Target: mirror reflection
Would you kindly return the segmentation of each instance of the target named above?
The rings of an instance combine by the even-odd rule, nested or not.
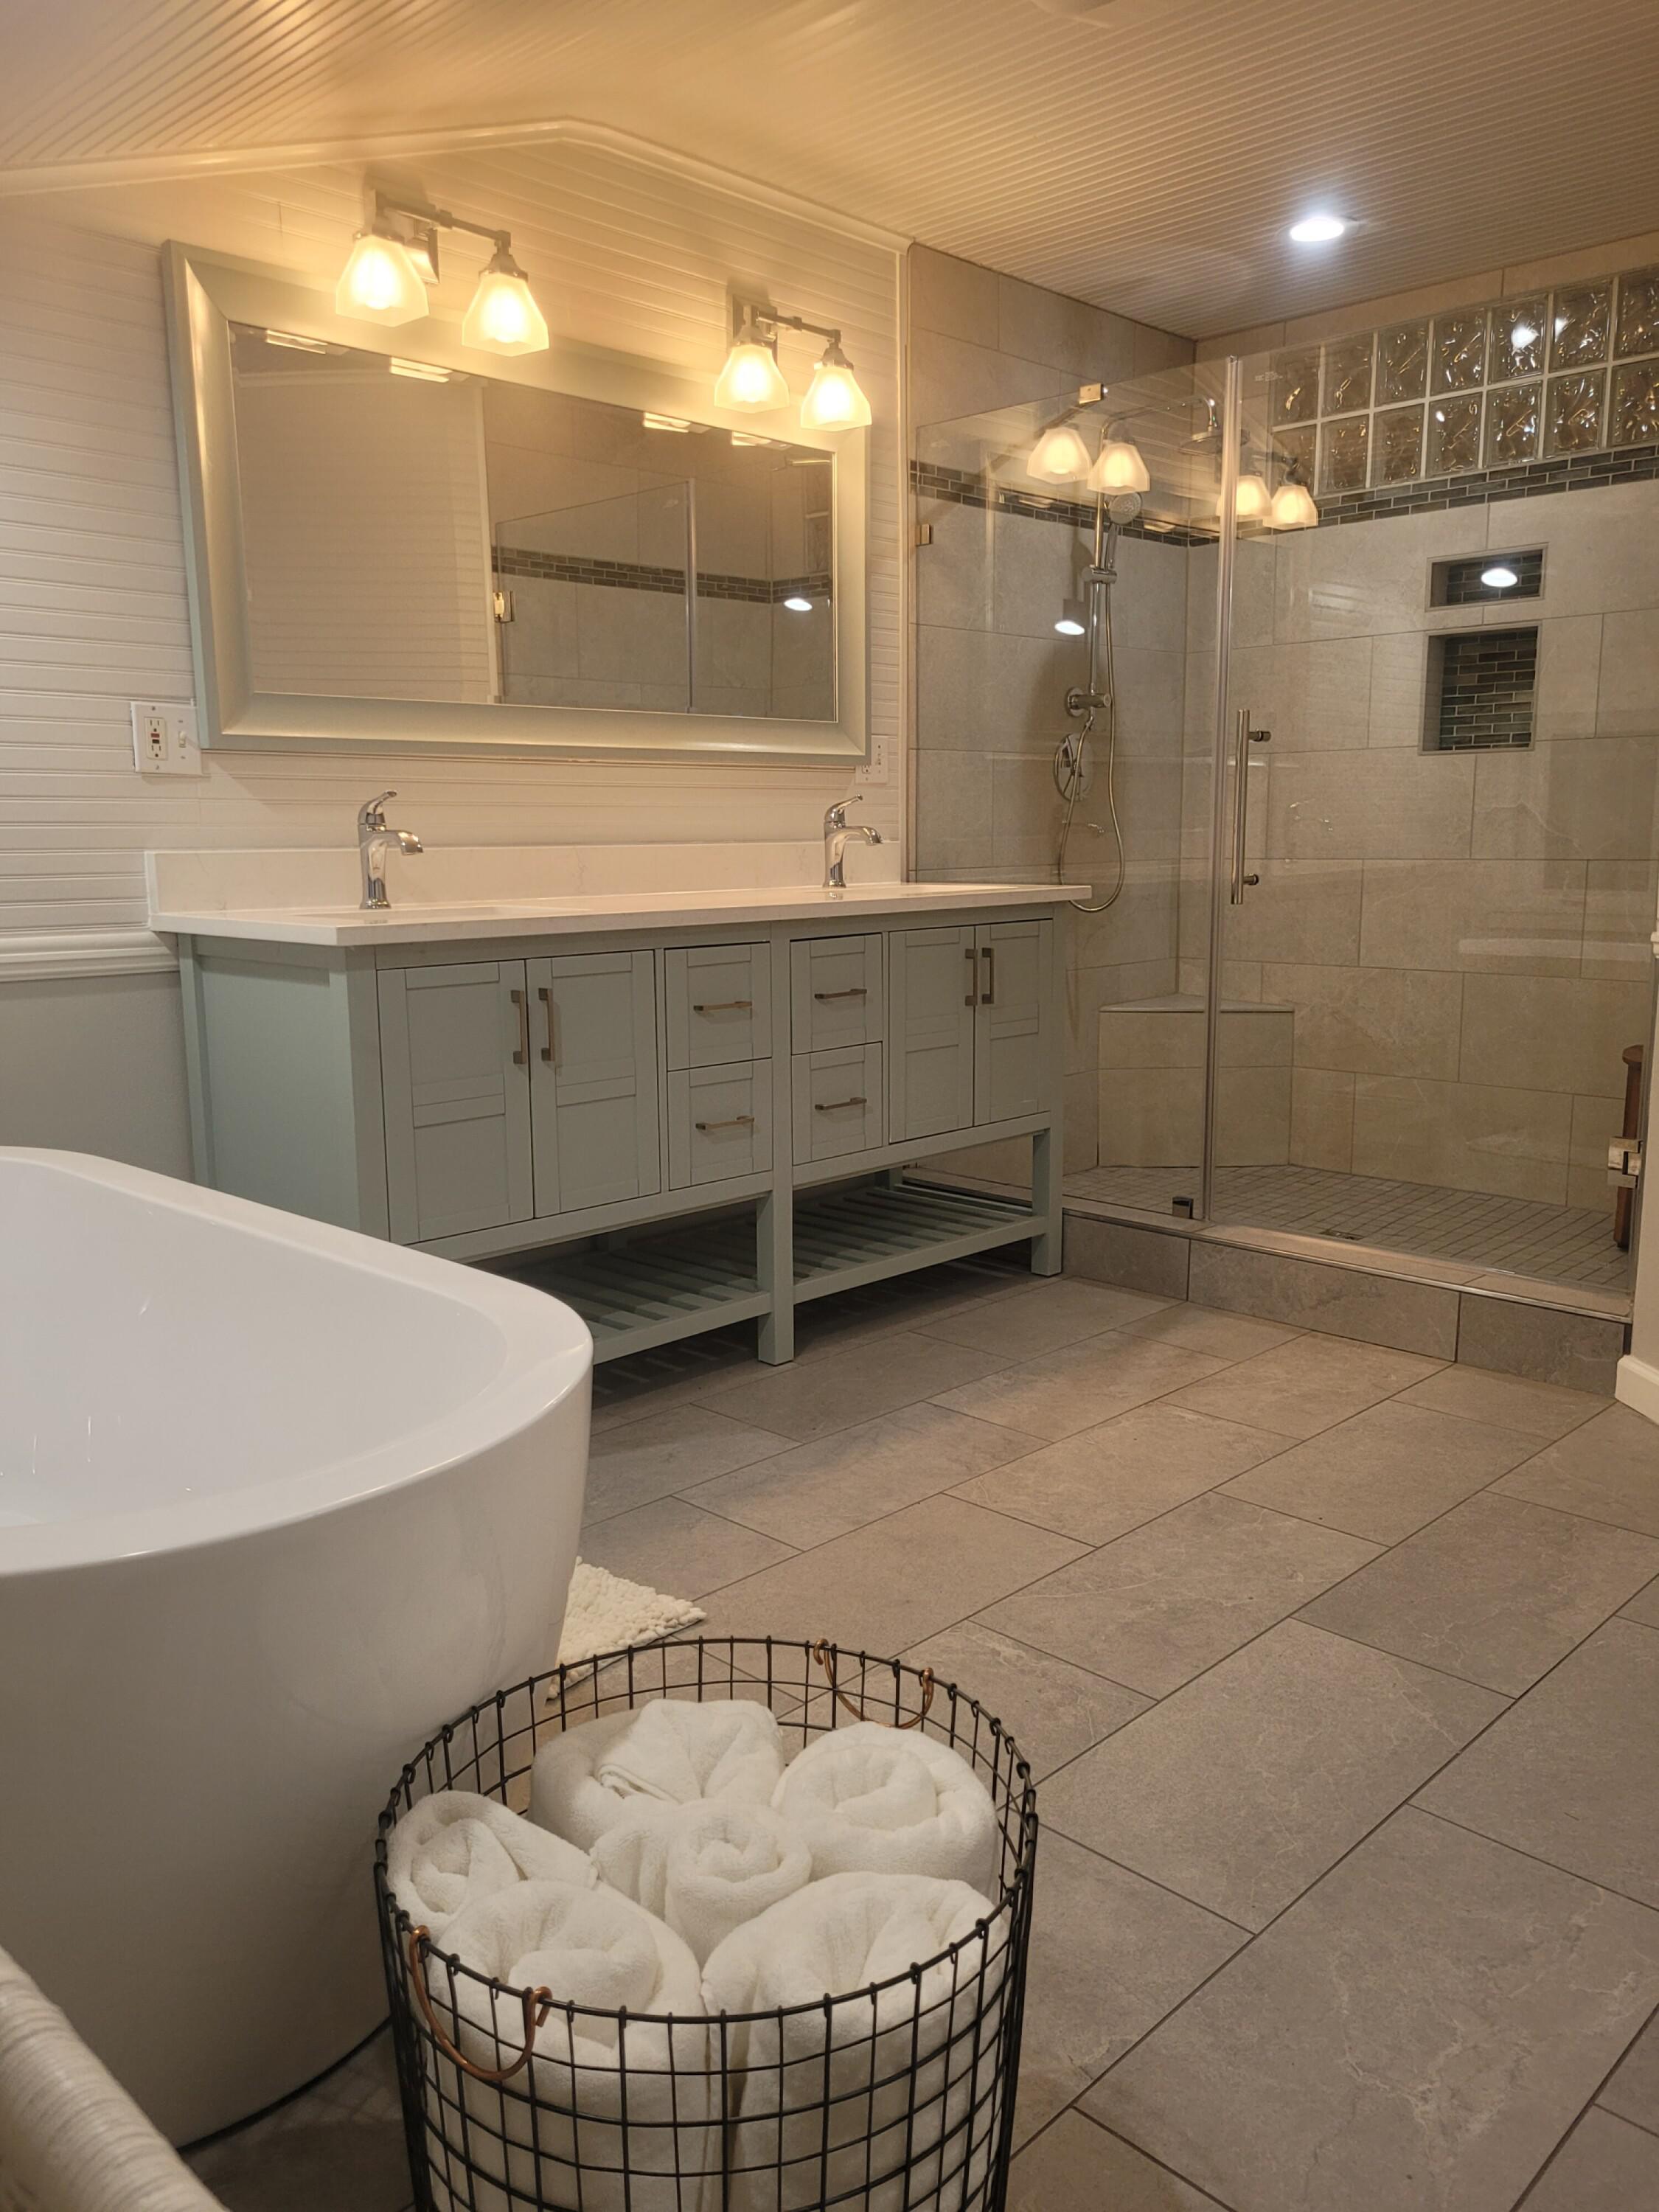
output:
[[[819,450],[261,328],[234,325],[232,351],[237,449],[254,687],[282,693],[815,720],[835,718],[834,460]]]

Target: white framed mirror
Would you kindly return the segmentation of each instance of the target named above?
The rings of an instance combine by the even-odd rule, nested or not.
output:
[[[330,295],[256,266],[173,243],[166,253],[175,408],[187,513],[192,630],[204,744],[412,752],[431,748],[665,759],[699,754],[761,763],[843,763],[866,755],[867,670],[865,612],[866,434],[805,432],[790,416],[743,417],[714,408],[702,389],[653,366],[568,347],[510,359],[466,347],[447,321],[392,331],[338,316]]]

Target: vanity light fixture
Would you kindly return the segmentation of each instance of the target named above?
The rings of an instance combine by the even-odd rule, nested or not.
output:
[[[809,332],[827,340],[799,412],[802,426],[808,429],[838,430],[867,427],[872,419],[870,404],[842,347],[839,327],[818,325],[799,315],[781,313],[763,302],[734,297],[731,302],[733,334],[726,360],[714,389],[716,404],[753,411],[772,411],[789,403],[789,386],[777,360],[778,333],[784,329]]]
[[[1096,459],[1088,472],[1087,482],[1090,489],[1109,494],[1124,492],[1146,493],[1151,489],[1150,471],[1138,446],[1129,438],[1117,434],[1121,426],[1109,423]]]
[[[1025,462],[1026,474],[1043,481],[1060,483],[1077,482],[1088,477],[1092,465],[1088,449],[1079,430],[1071,422],[1063,421],[1048,427],[1037,440]]]
[[[1340,239],[1351,227],[1348,221],[1330,212],[1315,212],[1300,219],[1290,227],[1288,235],[1292,241],[1303,245],[1328,244]]]
[[[1063,601],[1061,611],[1054,626],[1056,632],[1064,636],[1073,637],[1085,635],[1088,628],[1083,602],[1077,598],[1067,598]]]
[[[1234,508],[1236,519],[1239,521],[1264,520],[1270,517],[1273,499],[1266,480],[1260,473],[1247,471],[1241,473],[1237,480]]]
[[[405,241],[383,222],[377,210],[374,225],[357,234],[336,288],[336,309],[342,316],[395,326],[427,314],[428,308],[426,285]]]
[[[1506,590],[1516,585],[1519,580],[1517,571],[1506,564],[1499,562],[1483,569],[1480,578],[1480,583],[1486,587],[1496,590]]]
[[[507,234],[499,233],[496,249],[483,271],[462,324],[463,343],[510,356],[547,349],[550,343],[549,327],[531,292],[526,274],[512,257]]]
[[[1267,519],[1274,528],[1285,530],[1316,526],[1320,519],[1319,509],[1298,468],[1293,464],[1271,500]]]
[[[395,325],[428,313],[428,287],[438,281],[438,231],[456,230],[489,240],[495,249],[483,271],[462,324],[463,343],[508,356],[547,349],[550,341],[547,324],[532,294],[526,274],[513,258],[509,232],[475,222],[423,203],[398,200],[376,190],[371,223],[357,234],[335,293],[339,314]]]

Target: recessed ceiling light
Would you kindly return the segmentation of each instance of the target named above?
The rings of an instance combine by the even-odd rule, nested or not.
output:
[[[1350,225],[1346,220],[1328,213],[1315,213],[1303,218],[1290,227],[1288,234],[1291,240],[1299,244],[1316,244],[1333,242],[1345,234]]]
[[[1512,568],[1498,562],[1481,571],[1480,580],[1483,586],[1497,590],[1507,589],[1515,586],[1519,581],[1517,573]]]

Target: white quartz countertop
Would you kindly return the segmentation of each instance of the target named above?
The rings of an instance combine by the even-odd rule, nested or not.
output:
[[[161,933],[343,948],[489,939],[824,919],[859,913],[902,915],[1066,905],[1089,896],[1088,885],[1074,884],[900,881],[884,872],[835,893],[810,880],[719,881],[718,878],[784,872],[802,857],[797,848],[633,848],[562,854],[536,866],[533,848],[471,848],[474,871],[454,865],[419,878],[420,860],[406,861],[389,882],[392,907],[367,912],[343,895],[355,885],[356,854],[150,854],[150,927]],[[468,896],[464,872],[500,889],[496,896]],[[715,879],[674,887],[677,856],[688,855],[683,872]],[[547,878],[545,888],[511,880],[538,874]],[[591,886],[580,879],[608,872],[614,881]],[[352,877],[342,881],[341,862],[349,862]],[[848,874],[865,854],[849,854]]]

